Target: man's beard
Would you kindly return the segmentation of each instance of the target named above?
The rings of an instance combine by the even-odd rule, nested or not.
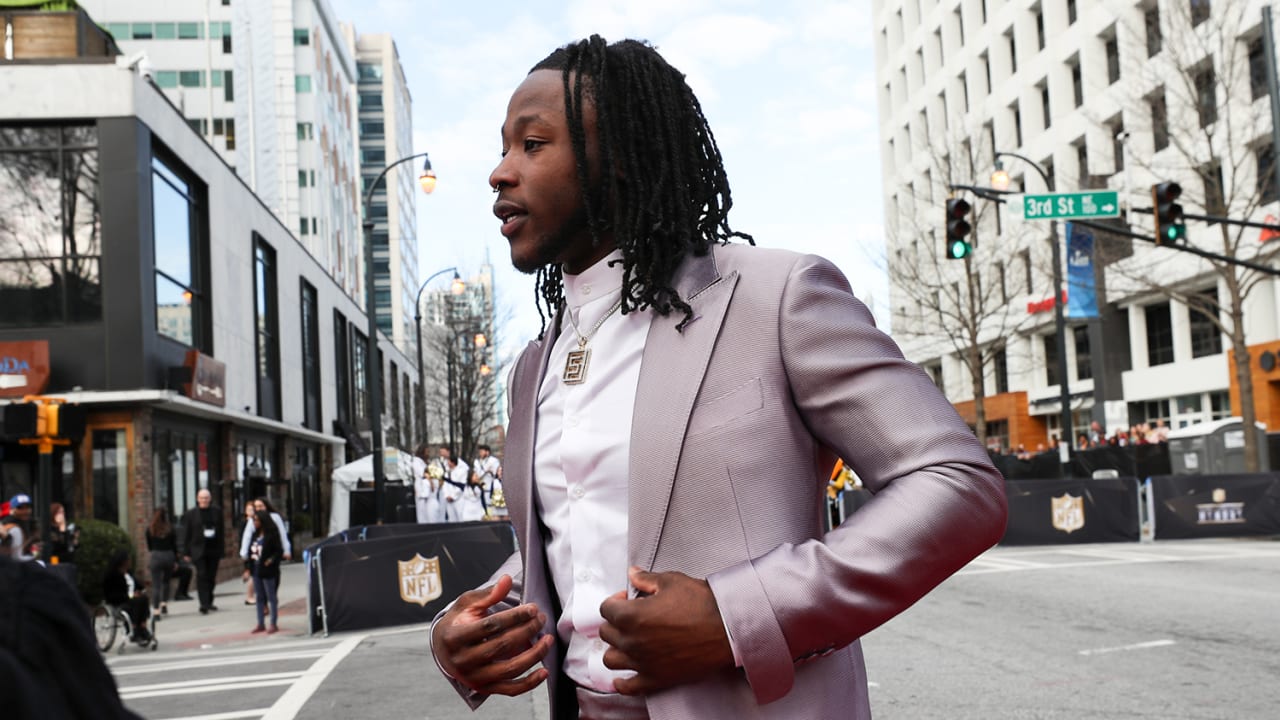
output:
[[[512,257],[513,266],[519,271],[525,274],[533,274],[544,267],[558,263],[561,257],[580,235],[591,236],[585,207],[581,207],[553,234],[547,235],[535,242],[536,254],[531,260],[525,261]]]

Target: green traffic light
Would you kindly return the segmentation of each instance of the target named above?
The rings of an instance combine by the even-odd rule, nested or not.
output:
[[[961,240],[956,240],[951,245],[951,251],[950,255],[952,259],[962,259],[969,254],[969,247],[967,243]]]
[[[1168,228],[1166,233],[1168,238],[1171,240],[1176,240],[1178,236],[1178,232],[1175,227]]]

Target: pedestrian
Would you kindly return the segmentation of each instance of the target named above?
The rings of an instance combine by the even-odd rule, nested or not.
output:
[[[416,504],[416,519],[418,523],[425,524],[446,523],[445,508],[443,473],[437,464],[433,462],[425,466],[421,475],[415,482],[414,488]]]
[[[0,534],[4,555],[18,561],[25,561],[33,559],[24,552],[25,542],[25,537],[18,517],[14,514],[11,502],[7,501],[0,505]]]
[[[501,463],[492,453],[490,446],[486,444],[479,444],[477,448],[477,456],[473,464],[473,474],[477,476],[483,491],[483,502],[486,512],[486,517],[493,519],[502,519],[507,517],[507,511],[501,485]]]
[[[132,558],[129,550],[118,550],[112,555],[102,582],[103,599],[109,605],[122,609],[128,616],[132,625],[131,641],[140,643],[150,640],[151,636],[147,626],[148,599],[141,585],[132,572]]]
[[[31,497],[25,493],[17,493],[7,503],[9,511],[0,518],[0,523],[4,528],[9,540],[9,548],[10,556],[17,560],[26,561],[34,559],[31,546],[35,541],[35,535],[32,528],[31,517]]]
[[[79,537],[78,530],[74,523],[68,523],[64,506],[60,503],[54,501],[50,506],[51,527],[50,532],[50,547],[47,556],[50,560],[62,563],[74,562],[74,554],[78,545]]]
[[[284,549],[284,560],[291,560],[292,550],[286,525],[282,516],[265,496],[256,498],[252,502],[252,512],[246,506],[246,516],[249,520],[242,532],[241,545],[241,557],[247,559],[248,546],[252,535],[252,517],[258,512],[267,511],[276,526]]]
[[[251,578],[255,587],[257,624],[252,632],[273,634],[278,631],[277,619],[278,613],[278,588],[283,547],[278,528],[268,511],[258,510],[252,521],[253,534],[251,538],[250,551],[244,572],[245,578]],[[264,621],[269,615],[270,624],[264,626]]]
[[[212,495],[208,489],[200,489],[197,494],[197,506],[188,510],[183,519],[180,546],[184,559],[195,566],[199,601],[201,615],[217,609],[214,600],[214,588],[216,584],[218,566],[225,553],[225,546],[222,513],[220,508],[212,504]]]
[[[483,519],[484,512],[481,489],[471,481],[470,467],[464,462],[458,459],[451,450],[444,457],[448,469],[445,478],[445,490],[442,494],[444,498],[446,521],[457,522]]]
[[[157,617],[168,614],[169,584],[177,568],[177,538],[166,508],[160,506],[155,509],[145,535],[147,547],[150,553],[149,567],[151,580],[152,615]]]
[[[250,500],[245,503],[244,512],[241,523],[236,529],[241,538],[240,557],[246,562],[249,558],[249,545],[253,532],[253,517],[257,514],[254,500]],[[257,605],[254,585],[246,576],[244,582],[246,589],[244,601],[244,605],[251,606]]]
[[[832,264],[821,258],[736,244],[726,216],[732,204],[719,149],[685,77],[645,43],[591,38],[557,50],[536,65],[512,95],[501,130],[502,158],[489,178],[514,267],[535,274],[544,333],[523,351],[509,378],[504,490],[519,549],[482,589],[463,593],[432,625],[430,645],[441,669],[473,708],[491,694],[518,695],[547,680],[552,718],[869,718],[868,689],[859,639],[904,610],[1000,538],[1007,518],[1002,478],[968,427],[922,369],[905,359]],[[873,496],[838,528],[825,534],[821,514],[829,469],[839,455]]]

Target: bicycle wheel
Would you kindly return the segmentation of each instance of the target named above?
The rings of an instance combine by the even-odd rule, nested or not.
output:
[[[100,651],[107,652],[114,642],[117,630],[115,618],[110,608],[100,604],[94,609],[93,618],[93,626],[97,645]]]

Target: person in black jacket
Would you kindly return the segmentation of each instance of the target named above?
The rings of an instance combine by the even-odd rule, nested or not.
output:
[[[3,717],[16,719],[71,720],[82,718],[99,718],[105,720],[140,720],[123,706],[115,681],[107,668],[97,647],[82,602],[73,586],[37,563],[23,563],[0,556],[0,696],[3,700]]]
[[[146,531],[146,542],[150,555],[149,569],[151,578],[152,612],[157,616],[168,613],[167,603],[169,598],[169,583],[177,568],[177,541],[176,534],[169,519],[168,511],[163,507],[158,507],[154,510],[151,522]]]
[[[185,561],[195,563],[198,595],[201,615],[217,609],[213,601],[218,565],[225,552],[225,545],[222,514],[220,507],[212,505],[212,494],[206,489],[200,489],[197,495],[197,507],[190,509],[183,517],[180,547]]]
[[[109,605],[121,607],[128,615],[134,628],[130,639],[135,642],[144,642],[150,639],[150,633],[146,626],[147,620],[148,600],[140,584],[131,572],[132,559],[129,550],[119,550],[113,555],[103,579],[103,598]]]
[[[269,512],[259,509],[253,519],[254,533],[251,540],[248,558],[244,572],[246,576],[251,576],[255,587],[257,624],[252,633],[265,632],[270,634],[278,631],[277,621],[278,603],[277,592],[280,574],[280,565],[283,555],[283,547],[279,531]],[[269,605],[270,622],[269,626],[264,626],[264,616]]]

